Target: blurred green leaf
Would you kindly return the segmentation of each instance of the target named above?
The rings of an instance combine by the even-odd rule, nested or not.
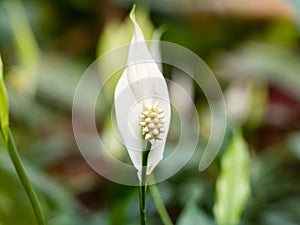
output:
[[[247,147],[245,142],[240,132],[235,132],[231,143],[227,148],[222,159],[221,164],[221,171],[220,175],[217,180],[216,189],[216,201],[214,207],[214,212],[216,219],[218,225],[234,225],[238,223],[240,219],[241,214],[244,208],[250,194],[250,184],[249,161],[249,155]]]
[[[56,103],[56,105],[61,106],[64,108],[71,108],[73,101],[74,93],[81,77],[87,65],[82,64],[71,60],[59,54],[44,54],[41,59],[40,65],[38,71],[39,74],[37,91],[39,95],[46,99],[50,100]],[[53,87],[56,87],[54,92]]]
[[[265,212],[261,220],[264,225],[283,225],[281,224],[288,225],[296,225],[300,224],[296,221],[295,222],[286,211],[282,211],[281,209],[272,209],[274,210],[269,210]]]
[[[12,32],[19,60],[22,66],[28,69],[33,68],[31,67],[36,67],[39,59],[39,48],[34,37],[23,6],[21,1],[17,0],[11,1],[6,0],[2,2],[2,3],[7,13],[9,20],[10,18]]]
[[[185,183],[181,185],[180,193],[182,193],[185,197],[185,199],[189,199],[189,200],[179,217],[177,221],[176,225],[196,225],[194,224],[201,225],[213,225],[213,222],[211,218],[207,215],[199,208],[197,204],[202,197],[203,195],[203,187],[198,183],[199,184],[193,183]]]
[[[260,125],[262,121],[267,107],[268,95],[268,90],[267,86],[263,83],[260,83],[253,80],[251,80],[251,96],[252,94],[249,112],[248,117],[248,121],[247,119],[246,124],[247,128],[255,129],[256,128]]]
[[[299,62],[300,58],[298,54],[293,50],[279,45],[266,42],[259,42],[251,41],[239,48],[231,55],[224,54],[219,59],[220,69],[236,76],[247,76],[262,81],[270,82],[284,88],[288,93],[292,93],[296,97],[300,98],[299,85],[300,87],[300,75],[299,77],[300,66]]]
[[[275,21],[275,22],[270,28],[267,32],[267,37],[269,42],[271,43],[278,44],[284,46],[295,46],[295,44],[297,44],[298,31],[294,24],[289,20],[278,20],[280,21]]]
[[[2,2],[2,3],[9,19],[11,24],[12,34],[16,51],[17,56],[21,67],[24,73],[17,73],[14,78],[14,82],[18,82],[21,91],[28,96],[32,96],[35,92],[36,88],[37,76],[37,72],[36,70],[38,66],[40,56],[39,49],[38,44],[37,44],[31,28],[27,18],[26,13],[21,1],[17,0],[11,1],[6,0]]]
[[[293,132],[295,133],[291,133],[288,137],[287,140],[287,144],[288,148],[299,161],[300,159],[300,132]]]
[[[8,136],[8,132],[7,130],[9,122],[9,105],[8,101],[6,88],[3,79],[3,66],[1,56],[0,57],[0,122],[2,135],[3,135],[5,140],[7,140]]]
[[[205,213],[198,208],[196,202],[194,202],[192,203],[187,205],[186,207],[180,216],[178,220],[177,225],[213,225],[213,223]]]

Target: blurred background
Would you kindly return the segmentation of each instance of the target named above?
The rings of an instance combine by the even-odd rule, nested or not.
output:
[[[221,86],[226,100],[229,124],[222,151],[208,169],[202,172],[198,172],[199,153],[209,135],[210,127],[210,112],[201,89],[188,80],[183,81],[173,72],[167,69],[164,76],[182,83],[193,95],[201,123],[201,141],[192,160],[179,172],[170,179],[157,185],[172,219],[177,225],[216,224],[214,205],[218,194],[227,195],[216,188],[216,182],[222,171],[222,155],[232,138],[231,127],[237,127],[242,131],[248,147],[250,176],[246,176],[246,182],[250,182],[251,190],[239,223],[245,225],[300,225],[300,38],[300,3],[296,0],[256,0],[248,1],[226,0],[166,0],[161,1],[137,1],[137,19],[149,40],[155,28],[164,25],[166,29],[162,36],[162,40],[177,43],[193,51],[205,61],[212,70]],[[77,83],[88,66],[98,57],[112,48],[131,41],[132,28],[127,16],[134,2],[129,0],[100,0],[56,0],[0,0],[0,50],[4,65],[4,73],[10,100],[10,119],[11,127],[24,162],[40,198],[49,225],[91,225],[100,224],[121,225],[137,225],[139,220],[137,188],[119,185],[102,178],[89,167],[78,150],[72,131],[72,100]],[[27,225],[36,223],[28,200],[17,178],[1,139],[0,150],[0,225]],[[109,143],[112,130],[109,124],[110,112],[99,108],[98,131]],[[150,195],[148,201],[149,224],[162,224]],[[126,155],[123,146],[117,143],[111,143],[113,155]],[[112,80],[105,91],[109,103],[116,80]],[[171,135],[169,145],[176,144]],[[229,191],[236,192],[233,187]]]

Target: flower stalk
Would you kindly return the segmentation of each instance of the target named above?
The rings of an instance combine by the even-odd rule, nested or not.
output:
[[[160,217],[164,225],[173,225],[173,223],[162,200],[161,196],[159,192],[159,190],[156,184],[155,183],[151,185],[150,184],[149,189],[150,193],[157,210]],[[154,178],[152,176],[152,183]]]
[[[40,203],[36,194],[27,175],[23,165],[16,146],[13,136],[9,128],[8,129],[8,138],[6,143],[6,147],[8,151],[11,160],[14,166],[18,176],[25,190],[28,197],[33,208],[36,219],[38,223],[38,225],[46,225],[44,217]]]
[[[142,225],[146,225],[146,219],[147,221],[146,214],[146,205],[147,187],[147,166],[148,158],[151,148],[152,145],[148,140],[145,151],[143,151],[142,156],[142,164],[143,166],[142,171],[141,180],[139,188],[140,206],[140,224]]]

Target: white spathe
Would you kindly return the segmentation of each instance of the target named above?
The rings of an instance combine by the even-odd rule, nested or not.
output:
[[[142,164],[142,151],[146,148],[145,132],[141,131],[146,127],[140,127],[141,119],[141,113],[147,110],[157,110],[156,108],[163,110],[164,119],[159,138],[154,138],[149,140],[152,144],[148,160],[147,174],[150,174],[157,165],[163,158],[163,154],[170,122],[171,113],[168,89],[165,80],[156,63],[153,59],[148,49],[141,29],[135,19],[133,7],[130,17],[134,27],[134,34],[129,49],[127,65],[117,84],[115,91],[115,110],[117,123],[121,137],[133,164],[138,171],[138,177],[141,178]],[[154,137],[158,137],[156,128],[154,131]]]

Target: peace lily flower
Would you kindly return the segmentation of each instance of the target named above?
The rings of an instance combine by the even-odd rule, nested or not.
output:
[[[169,97],[167,86],[164,78],[148,49],[141,29],[135,19],[134,10],[134,6],[130,14],[130,18],[134,26],[134,32],[129,49],[127,65],[117,84],[115,91],[115,110],[118,127],[125,146],[129,154],[131,160],[138,172],[138,176],[141,182],[143,165],[142,160],[143,154],[143,150],[145,150],[146,146],[151,147],[147,160],[147,174],[148,176],[162,159],[171,117]],[[159,45],[154,46],[158,48]]]

